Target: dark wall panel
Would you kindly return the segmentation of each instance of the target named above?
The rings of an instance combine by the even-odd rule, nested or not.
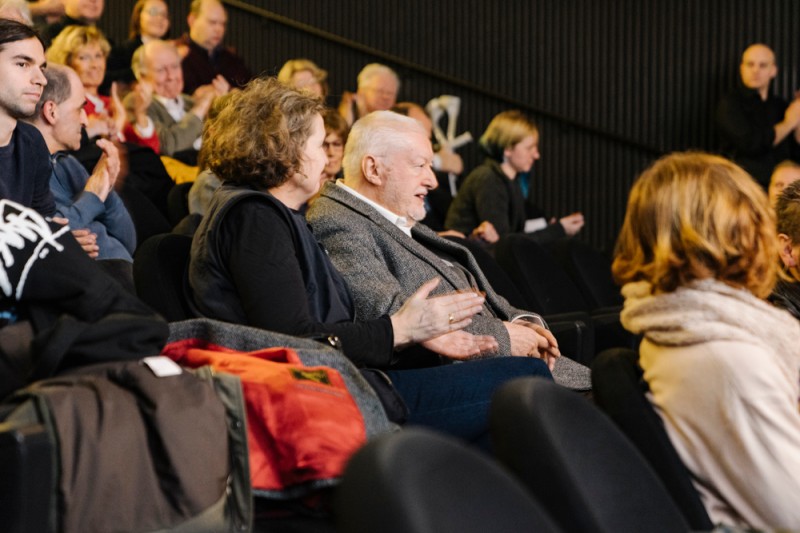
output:
[[[628,190],[635,176],[660,153],[685,149],[713,150],[718,143],[713,126],[714,103],[735,81],[739,56],[746,44],[762,40],[776,49],[780,72],[774,90],[787,98],[799,87],[800,37],[796,29],[800,16],[800,3],[795,0],[613,0],[602,2],[591,0],[486,1],[482,0],[302,0],[230,0],[229,44],[236,47],[255,71],[274,75],[286,59],[308,56],[330,72],[331,104],[335,104],[342,91],[355,89],[355,75],[367,62],[385,61],[398,70],[403,80],[400,98],[424,103],[438,94],[457,94],[463,99],[459,131],[469,130],[477,138],[495,113],[515,106],[527,109],[540,123],[542,160],[535,166],[532,190],[546,210],[557,216],[581,209],[588,219],[583,238],[598,246],[609,248],[621,223]],[[116,40],[123,40],[133,0],[110,0],[101,26]],[[174,37],[184,31],[189,0],[170,1]],[[461,150],[469,169],[481,160],[475,144]],[[262,9],[273,18],[262,18],[241,5]]]

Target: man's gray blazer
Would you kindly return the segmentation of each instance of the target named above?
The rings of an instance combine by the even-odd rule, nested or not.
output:
[[[439,250],[454,258],[471,273],[480,289],[486,293],[486,305],[491,313],[477,314],[465,330],[476,335],[491,335],[497,339],[502,354],[511,354],[510,339],[503,323],[517,316],[534,314],[514,307],[492,289],[471,253],[464,247],[442,238],[426,226],[417,223],[412,229],[413,240],[369,205],[332,183],[328,183],[307,213],[307,218],[315,235],[327,249],[334,264],[347,281],[354,298],[357,316],[362,319],[370,319],[393,313],[425,282],[435,277],[443,279],[432,294],[439,294],[469,287],[459,275],[431,250]]]
[[[186,113],[180,122],[174,120],[167,110],[165,106],[154,97],[147,110],[147,114],[153,122],[159,141],[161,155],[170,156],[178,152],[193,149],[193,145],[196,139],[202,135],[203,121],[190,111],[194,105],[193,99],[187,95],[182,95],[184,109]],[[125,97],[125,106],[131,119],[133,111],[133,93]]]

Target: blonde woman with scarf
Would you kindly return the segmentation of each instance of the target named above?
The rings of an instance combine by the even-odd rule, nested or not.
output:
[[[671,440],[690,473],[713,522],[758,528],[800,530],[800,330],[797,319],[763,301],[775,284],[778,267],[775,223],[765,193],[746,172],[726,159],[702,153],[677,153],[662,158],[642,174],[632,188],[613,266],[614,276],[623,287],[625,306],[620,319],[628,330],[643,336],[639,357],[653,402],[664,422]]]

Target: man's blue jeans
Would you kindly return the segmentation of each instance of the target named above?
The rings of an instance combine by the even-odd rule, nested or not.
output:
[[[408,406],[410,413],[407,424],[425,426],[454,435],[489,451],[488,422],[489,407],[494,392],[504,383],[515,378],[535,376],[552,379],[551,373],[544,362],[540,359],[521,357],[495,357],[441,366],[406,370],[386,371],[393,384]]]

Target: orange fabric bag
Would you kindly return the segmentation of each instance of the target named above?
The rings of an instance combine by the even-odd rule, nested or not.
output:
[[[252,352],[240,352],[208,343],[200,339],[186,339],[166,345],[163,353],[182,365],[194,368],[209,365],[217,371],[240,376],[245,397],[251,480],[255,495],[289,497],[300,496],[314,489],[332,485],[342,473],[347,460],[367,440],[364,420],[341,375],[334,369],[321,366],[305,367],[295,350],[280,347],[264,349]]]

